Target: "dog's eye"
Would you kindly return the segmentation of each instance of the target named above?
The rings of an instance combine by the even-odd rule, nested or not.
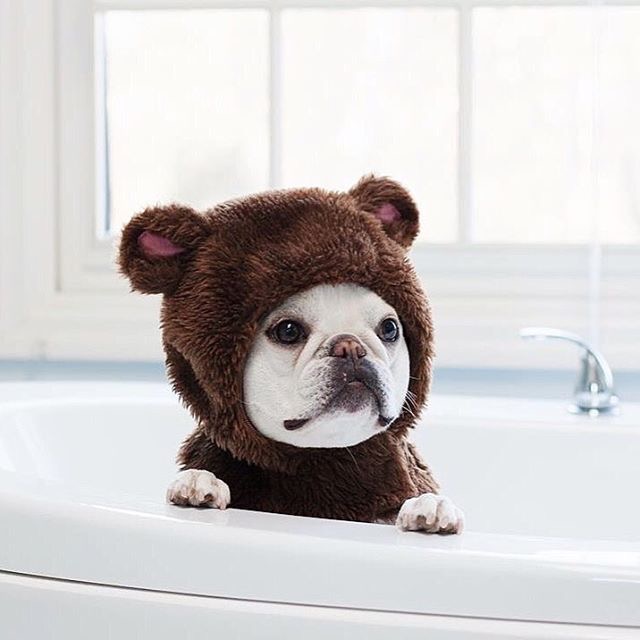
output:
[[[271,333],[272,338],[277,342],[288,345],[296,344],[306,338],[304,329],[301,324],[293,320],[286,319],[280,321],[272,328]]]
[[[400,334],[400,331],[398,323],[394,318],[387,318],[380,323],[378,330],[378,335],[380,339],[386,342],[393,342],[397,340]]]

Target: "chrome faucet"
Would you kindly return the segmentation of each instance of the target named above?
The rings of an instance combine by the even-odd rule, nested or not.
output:
[[[574,392],[573,404],[568,409],[573,413],[587,413],[593,416],[614,411],[618,407],[619,399],[614,390],[613,374],[609,365],[602,353],[577,334],[552,328],[540,327],[527,327],[520,330],[520,336],[524,339],[534,339],[538,340],[553,339],[563,340],[574,343],[583,349],[582,364]]]

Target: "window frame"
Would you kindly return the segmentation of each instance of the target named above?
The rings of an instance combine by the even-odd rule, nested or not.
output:
[[[528,245],[471,245],[471,29],[471,12],[475,7],[589,5],[589,1],[521,0],[426,0],[53,0],[0,0],[0,94],[15,96],[15,100],[0,102],[0,232],[4,247],[0,255],[0,357],[68,359],[159,360],[162,356],[158,325],[158,298],[127,294],[127,285],[113,268],[114,240],[97,235],[95,179],[96,163],[94,43],[94,12],[112,9],[259,8],[269,10],[270,48],[270,184],[279,185],[281,161],[280,94],[280,13],[285,8],[422,7],[450,7],[459,11],[459,137],[458,144],[459,242],[451,245],[425,244],[416,247],[411,256],[433,302],[438,336],[438,365],[462,367],[516,367],[573,368],[576,354],[519,344],[513,327],[544,322],[593,335],[602,334],[602,347],[617,368],[639,369],[640,353],[640,246]],[[618,1],[603,4],[640,4]]]

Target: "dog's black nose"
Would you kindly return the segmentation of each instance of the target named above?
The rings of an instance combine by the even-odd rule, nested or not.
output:
[[[357,337],[353,335],[340,335],[335,338],[330,348],[329,353],[330,356],[344,358],[350,358],[355,361],[366,356],[366,351],[363,345]]]

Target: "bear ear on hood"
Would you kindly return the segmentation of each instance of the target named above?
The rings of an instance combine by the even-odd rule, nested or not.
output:
[[[132,288],[143,293],[157,293],[170,294],[175,290],[194,251],[211,232],[209,225],[205,217],[188,207],[174,204],[168,206],[149,208],[134,216],[123,229],[119,249],[118,262],[121,273],[130,280]]]
[[[347,193],[355,199],[360,209],[376,218],[381,224],[386,234],[398,244],[407,249],[411,246],[419,230],[419,215],[418,210],[413,199],[407,190],[395,181],[385,177],[377,177],[372,174],[364,177]]]

